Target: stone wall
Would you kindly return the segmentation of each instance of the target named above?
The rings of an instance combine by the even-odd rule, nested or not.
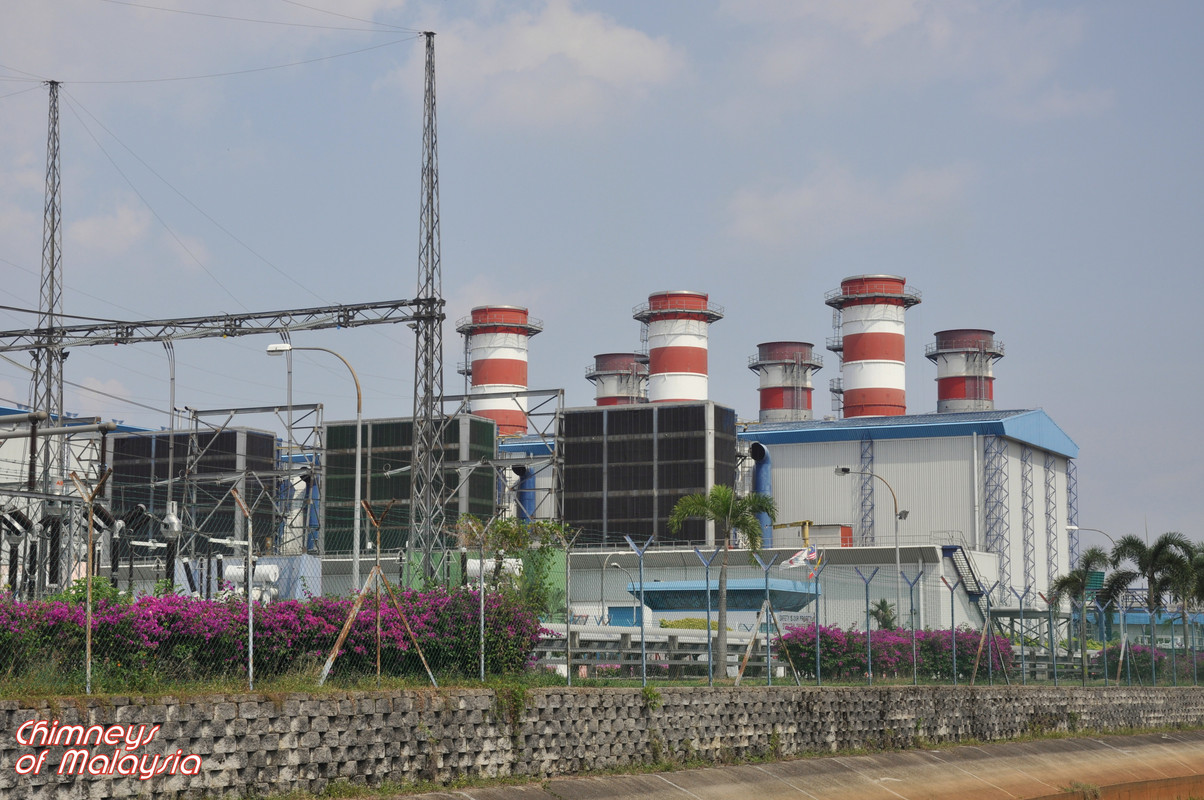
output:
[[[1204,690],[1191,688],[794,687],[611,689],[446,689],[311,695],[228,695],[184,699],[121,697],[0,702],[0,800],[68,798],[235,796],[305,790],[318,793],[334,780],[371,783],[519,775],[546,777],[642,763],[668,757],[732,760],[774,752],[783,756],[857,748],[906,747],[922,742],[993,741],[1034,732],[1204,726]],[[113,746],[88,746],[94,769],[113,767],[111,775],[58,775],[66,745],[42,745],[26,722],[95,726],[94,737],[117,726],[160,726],[150,741],[131,751],[153,768],[153,757],[180,754],[166,772],[144,780],[119,774],[135,765]]]

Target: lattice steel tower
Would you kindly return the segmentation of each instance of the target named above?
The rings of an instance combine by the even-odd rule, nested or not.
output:
[[[34,410],[48,412],[54,421],[62,419],[63,405],[63,350],[61,343],[62,287],[62,229],[61,225],[58,82],[49,80],[49,111],[42,267],[37,340],[33,355],[34,381],[32,389],[31,405]],[[41,437],[37,450],[36,470],[31,468],[30,479],[37,484],[28,488],[54,493],[55,484],[64,478],[65,437]]]
[[[440,572],[442,550],[437,547],[444,522],[444,488],[442,439],[443,360],[442,325],[445,318],[441,287],[439,204],[434,49],[434,32],[425,32],[426,48],[422,181],[420,224],[419,276],[413,327],[416,333],[411,481],[410,534],[405,551],[412,564],[417,557],[421,563],[419,574],[429,581]]]

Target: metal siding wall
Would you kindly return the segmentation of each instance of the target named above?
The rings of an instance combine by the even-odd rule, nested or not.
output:
[[[909,510],[909,518],[900,523],[900,543],[941,541],[943,532],[956,531],[969,543],[973,533],[973,484],[968,462],[973,458],[971,437],[875,440],[875,470],[896,490],[900,509]],[[855,524],[859,507],[859,483],[856,476],[838,477],[833,472],[837,465],[857,467],[860,443],[853,441],[769,446],[773,467],[773,493],[779,509],[778,519],[782,522],[810,519],[817,523]],[[878,545],[893,546],[893,506],[889,491],[881,481],[874,481]]]
[[[855,441],[768,446],[773,463],[773,494],[778,506],[778,521],[783,522],[810,519],[817,523],[854,524],[858,502],[857,481],[852,477],[839,477],[833,473],[836,465],[854,466],[858,463],[860,443]]]
[[[909,510],[908,519],[900,522],[900,539],[902,543],[946,541],[945,532],[957,532],[967,544],[973,537],[973,487],[967,462],[972,459],[972,445],[969,437],[941,438],[882,440],[875,443],[876,472],[889,482],[898,496],[900,509]],[[890,493],[880,481],[876,481],[875,501],[880,520],[879,545],[893,545],[890,517],[892,507]]]

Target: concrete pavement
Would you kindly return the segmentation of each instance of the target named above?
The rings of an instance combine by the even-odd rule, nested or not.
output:
[[[758,800],[928,800],[1079,797],[1123,798],[1204,796],[1204,730],[1163,733],[998,743],[986,745],[885,752],[869,755],[825,756],[769,763],[682,770],[662,773],[555,778],[535,784],[453,790],[410,796],[409,800],[742,800],[749,797]]]

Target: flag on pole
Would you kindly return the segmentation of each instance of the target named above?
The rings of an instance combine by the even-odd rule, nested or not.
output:
[[[794,554],[781,565],[782,568],[796,568],[802,566],[808,562],[817,562],[818,556],[815,546],[811,546]]]

